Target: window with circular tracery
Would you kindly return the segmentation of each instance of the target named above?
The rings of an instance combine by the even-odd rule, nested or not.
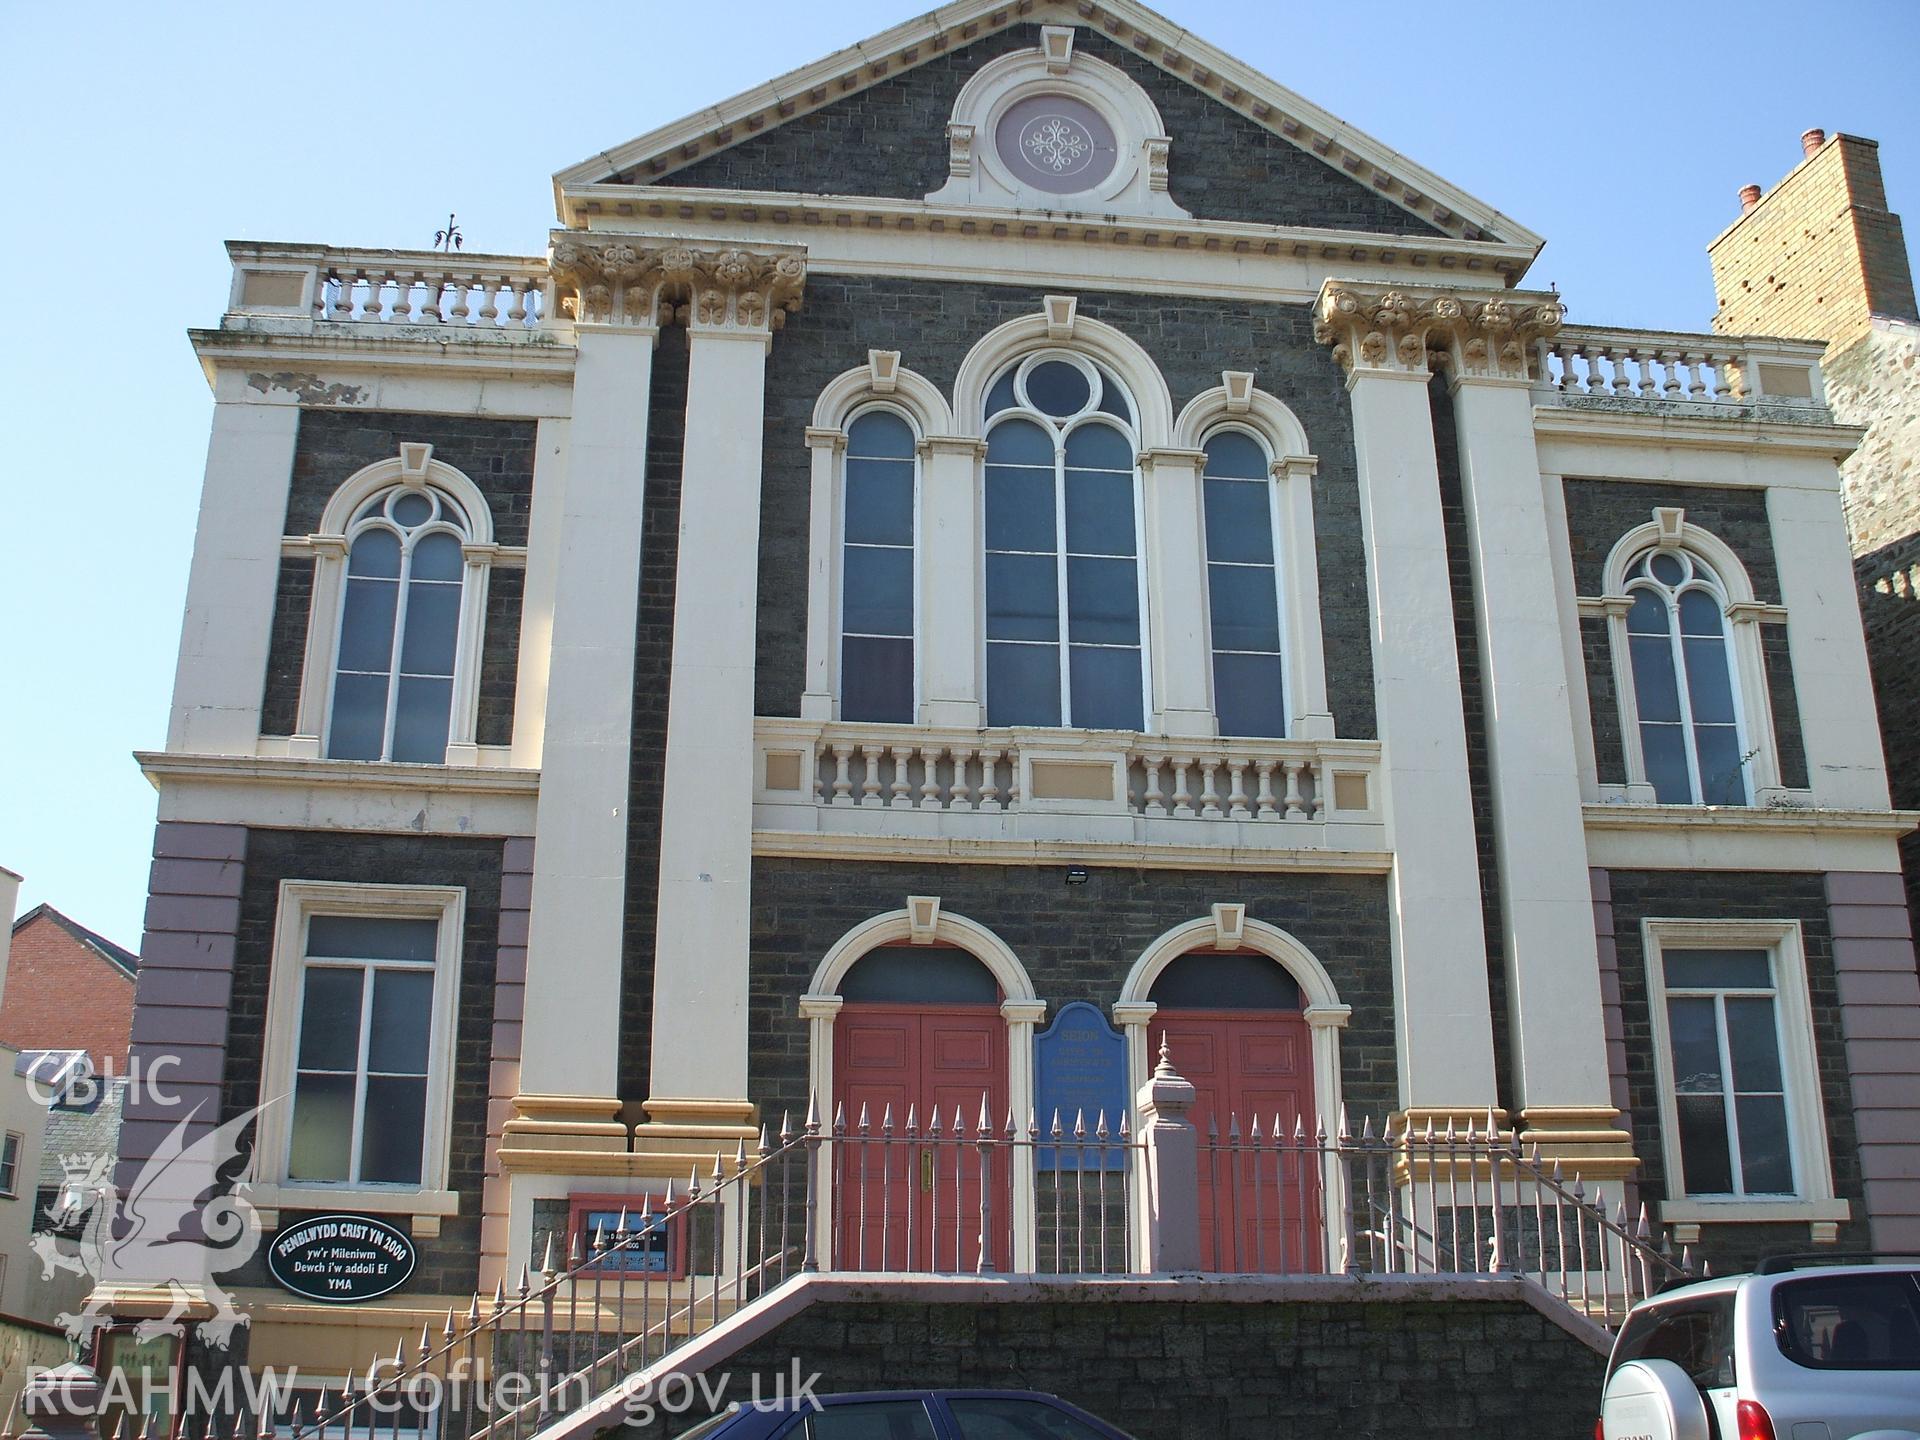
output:
[[[1703,561],[1685,550],[1656,549],[1641,556],[1627,571],[1627,592],[1632,601],[1626,622],[1634,685],[1636,717],[1646,774],[1660,803],[1748,804],[1748,790],[1725,616],[1725,591],[1719,579]]]
[[[463,545],[472,530],[467,514],[451,496],[433,487],[395,486],[368,499],[348,526],[347,572],[338,634],[326,754],[331,758],[443,763],[448,739],[464,579]]]
[[[1102,367],[1073,352],[1043,351],[1010,367],[990,386],[984,408],[988,428],[985,473],[985,595],[986,703],[989,724],[1141,730],[1147,708],[1141,620],[1144,603],[1133,407],[1118,381]]]
[[[1017,100],[1004,111],[995,128],[994,143],[999,158],[1017,180],[1036,189],[1055,194],[1073,194],[1092,189],[1112,175],[1119,152],[1113,128],[1097,109],[1077,97],[1049,92]]]

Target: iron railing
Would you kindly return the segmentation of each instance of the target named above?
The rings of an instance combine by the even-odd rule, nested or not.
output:
[[[466,1305],[338,1386],[287,1402],[235,1397],[214,1409],[174,1405],[163,1418],[124,1417],[101,1432],[125,1440],[272,1440],[521,1440],[644,1370],[802,1272],[1032,1273],[1087,1277],[1164,1271],[1160,1226],[1177,1211],[1199,1226],[1201,1271],[1222,1274],[1374,1273],[1523,1276],[1602,1325],[1615,1325],[1635,1301],[1692,1272],[1690,1257],[1655,1239],[1644,1209],[1630,1222],[1617,1182],[1597,1187],[1528,1151],[1489,1114],[1483,1124],[1351,1129],[1228,1119],[1168,1152],[1155,1139],[1162,1121],[1136,1137],[1126,1115],[993,1121],[984,1096],[976,1114],[860,1113],[762,1132],[756,1150],[715,1155],[711,1168],[591,1229],[534,1236],[541,1263]]]
[[[1573,1308],[1605,1324],[1615,1324],[1635,1302],[1694,1272],[1690,1254],[1655,1236],[1644,1204],[1630,1220],[1622,1192],[1595,1185],[1528,1150],[1489,1113],[1481,1123],[1375,1130],[1369,1120],[1355,1136],[1344,1120],[1330,1136],[1322,1124],[1310,1133],[1302,1116],[1288,1130],[1276,1115],[1264,1133],[1257,1118],[1244,1129],[1231,1113],[1224,1138],[1212,1119],[1201,1146],[1203,1260],[1216,1272],[1301,1273],[1325,1268],[1350,1273],[1509,1274],[1529,1277]]]

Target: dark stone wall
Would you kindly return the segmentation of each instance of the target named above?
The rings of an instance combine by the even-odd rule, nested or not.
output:
[[[279,566],[262,703],[261,734],[289,735],[296,729],[305,649],[309,627],[315,566],[311,558],[282,557]]]
[[[434,445],[433,457],[463,472],[488,499],[497,544],[522,547],[527,543],[537,426],[536,421],[353,410],[302,409],[284,533],[301,537],[316,532],[326,503],[344,481],[366,466],[396,456],[401,441],[425,441]],[[310,617],[313,565],[305,559],[282,560],[263,693],[262,734],[291,734],[297,722],[301,676]],[[477,723],[478,743],[501,746],[511,742],[524,571],[497,566],[490,577]]]
[[[625,913],[622,965],[620,1096],[631,1101],[646,1098],[649,1075],[661,812],[674,615],[688,366],[685,331],[670,327],[663,331],[653,362],[645,471],[642,555],[635,653]]]
[[[1806,789],[1810,782],[1786,625],[1764,623],[1760,628],[1761,646],[1782,785],[1789,788]]]
[[[1072,1000],[1087,1000],[1107,1013],[1137,957],[1168,928],[1201,916],[1221,900],[1245,901],[1249,916],[1287,930],[1318,956],[1354,1014],[1342,1037],[1344,1099],[1356,1127],[1366,1115],[1380,1121],[1397,1106],[1397,1070],[1386,879],[1369,875],[1308,875],[1094,868],[1087,883],[1068,887],[1063,866],[858,864],[760,857],[753,862],[749,1016],[749,1095],[772,1125],[788,1110],[797,1125],[807,1110],[808,1028],[795,1007],[820,959],[847,931],[877,914],[899,910],[909,894],[940,895],[944,913],[963,915],[991,929],[1015,952],[1051,1011]]]
[[[495,969],[498,949],[502,844],[500,840],[253,829],[249,832],[231,996],[221,1119],[230,1119],[263,1102],[261,1064],[279,887],[282,880],[465,886],[466,904],[449,1138],[449,1187],[461,1193],[461,1214],[444,1219],[439,1237],[417,1240],[419,1266],[402,1293],[470,1295],[478,1284],[479,1240]],[[233,1284],[271,1285],[261,1254],[231,1276]],[[407,1216],[382,1217],[404,1231],[410,1227]],[[291,1223],[305,1212],[281,1211],[282,1224]]]
[[[1038,26],[1019,25],[947,53],[658,178],[642,170],[619,177],[632,182],[724,189],[893,197],[917,200],[943,186],[948,177],[947,125],[959,90],[982,64],[1001,55],[1039,45]],[[1115,65],[1141,86],[1158,108],[1170,138],[1169,194],[1196,218],[1417,235],[1445,233],[1355,179],[1100,34],[1081,28],[1075,49]]]
[[[1893,805],[1904,808],[1920,807],[1920,726],[1913,720],[1920,702],[1920,534],[1914,534],[1856,559],[1856,575]],[[1900,841],[1910,912],[1920,916],[1920,834],[1909,834]]]
[[[809,279],[805,305],[774,341],[767,372],[767,418],[762,497],[756,711],[767,716],[796,716],[803,686],[810,458],[803,434],[821,390],[838,374],[865,363],[869,347],[898,348],[904,363],[950,395],[960,362],[981,336],[1008,319],[1038,312],[1043,291],[1021,287],[819,275]],[[1340,368],[1312,338],[1310,314],[1304,306],[1088,292],[1080,297],[1081,314],[1112,324],[1143,346],[1165,376],[1176,412],[1197,393],[1218,386],[1222,369],[1253,370],[1259,384],[1296,412],[1320,461],[1313,492],[1330,705],[1342,738],[1373,738],[1375,733],[1366,576],[1349,405]]]
[[[1821,1091],[1836,1195],[1852,1202],[1855,1219],[1840,1229],[1840,1248],[1866,1249],[1868,1242],[1853,1105],[1834,969],[1832,933],[1822,874],[1712,871],[1614,871],[1609,872],[1635,1151],[1641,1161],[1638,1192],[1650,1209],[1668,1195],[1659,1123],[1658,1082],[1641,921],[1646,918],[1797,920],[1801,924]],[[1748,1269],[1766,1254],[1809,1249],[1806,1223],[1706,1226],[1697,1254],[1711,1261],[1716,1274]]]
[[[1428,384],[1447,554],[1466,739],[1494,1051],[1495,1082],[1499,1105],[1512,1111],[1509,990],[1505,962],[1501,888],[1491,796],[1491,775],[1484,668],[1476,618],[1474,573],[1465,508],[1456,419],[1444,377],[1436,376]]]
[[[1579,622],[1582,654],[1586,677],[1596,763],[1596,778],[1602,784],[1625,784],[1627,780],[1619,702],[1614,683],[1610,626],[1606,617],[1582,617]]]
[[[537,421],[470,416],[400,413],[346,409],[303,409],[300,416],[285,534],[302,536],[316,532],[325,504],[344,481],[367,465],[396,457],[401,441],[431,442],[434,459],[460,470],[487,498],[497,544],[525,546],[531,505]]]
[[[1311,1301],[1259,1303],[1070,1301],[1021,1303],[832,1302],[815,1305],[723,1363],[731,1398],[773,1394],[781,1377],[791,1395],[795,1359],[802,1377],[818,1373],[820,1395],[902,1387],[1029,1389],[1055,1394],[1144,1440],[1183,1440],[1199,1436],[1238,1440],[1298,1440],[1329,1435],[1589,1440],[1606,1360],[1521,1300]],[[697,1411],[654,1432],[678,1432]]]

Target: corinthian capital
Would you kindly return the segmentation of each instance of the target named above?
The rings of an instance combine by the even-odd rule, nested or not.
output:
[[[650,326],[678,322],[693,328],[769,333],[781,327],[786,314],[799,309],[806,273],[805,251],[797,246],[695,248],[674,240],[559,230],[552,235],[549,261],[562,309],[580,323]]]
[[[1524,380],[1528,377],[1529,348],[1535,340],[1557,332],[1564,314],[1556,296],[1531,292],[1474,293],[1408,286],[1379,289],[1330,280],[1324,284],[1315,306],[1315,339],[1332,347],[1335,358],[1348,373],[1393,373],[1426,377],[1434,364],[1448,368],[1455,378],[1494,378]]]
[[[786,314],[799,310],[806,277],[805,252],[797,247],[774,246],[734,247],[715,249],[674,248],[663,253],[662,263],[669,293],[675,301],[675,318],[694,330],[755,332],[766,334],[782,327]]]

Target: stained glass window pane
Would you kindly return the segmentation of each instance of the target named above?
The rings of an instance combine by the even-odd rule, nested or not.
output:
[[[1277,595],[1272,568],[1259,566],[1208,565],[1209,604],[1213,646],[1216,651],[1255,651],[1276,652],[1280,649]]]
[[[1061,720],[1058,646],[989,642],[986,647],[986,674],[988,722],[991,726],[1027,725],[1058,726]]]
[[[1127,474],[1069,469],[1066,474],[1065,511],[1068,550],[1080,554],[1131,556],[1136,553],[1132,476]]]
[[[385,717],[389,679],[385,673],[366,675],[342,673],[336,678],[328,746],[328,758],[378,760],[383,754]]]
[[[452,679],[402,676],[399,683],[391,758],[401,762],[440,764],[445,760],[452,688]]]
[[[1013,555],[989,553],[986,557],[986,635],[989,640],[1053,641],[1059,634],[1056,558],[1050,555]]]
[[[1265,481],[1269,473],[1268,459],[1261,445],[1247,434],[1237,431],[1222,431],[1209,438],[1204,448],[1206,453],[1205,474],[1209,477],[1229,477]]]
[[[1026,377],[1026,392],[1035,409],[1058,418],[1070,417],[1086,409],[1091,398],[1091,387],[1087,376],[1076,366],[1061,360],[1047,360],[1033,367]]]
[[[1138,730],[1143,727],[1143,702],[1140,651],[1136,648],[1096,648],[1077,645],[1070,647],[1069,664],[1073,709],[1071,723],[1080,728]]]
[[[1272,565],[1274,558],[1268,487],[1264,483],[1208,478],[1204,483],[1206,550],[1209,561]]]
[[[914,437],[912,429],[902,417],[887,411],[871,411],[857,418],[849,429],[847,455],[851,458],[876,457],[910,460],[914,450]]]
[[[1069,638],[1077,643],[1137,645],[1140,639],[1137,571],[1132,560],[1072,556],[1067,561],[1069,620]],[[1075,711],[1079,710],[1077,689]]]
[[[914,718],[912,698],[913,672],[913,640],[848,636],[843,643],[841,662],[841,719],[885,723],[911,723]]]
[[[851,458],[846,459],[846,483],[844,500],[845,536],[847,542],[911,546],[914,538],[914,502],[912,461]]]
[[[1281,660],[1278,655],[1216,653],[1213,662],[1215,713],[1222,736],[1277,737],[1286,734]]]
[[[985,538],[988,551],[1054,552],[1056,545],[1053,470],[1050,465],[1044,470],[988,465],[986,472]]]
[[[908,549],[849,545],[844,551],[843,624],[848,635],[912,636],[913,630],[913,553]]]

